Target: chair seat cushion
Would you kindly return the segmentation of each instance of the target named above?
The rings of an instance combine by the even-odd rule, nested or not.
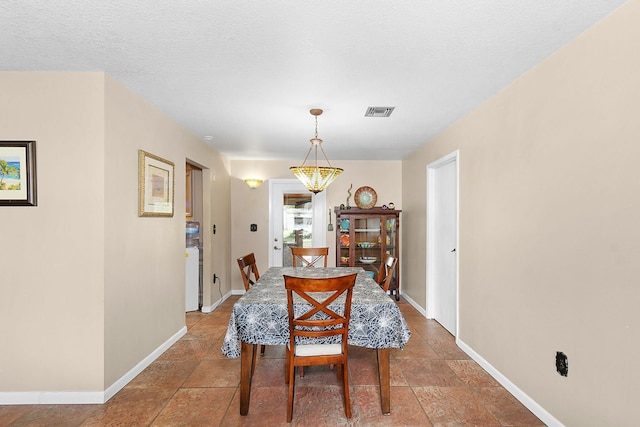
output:
[[[338,355],[342,353],[342,344],[310,344],[306,345],[295,345],[295,356],[307,356],[330,355]]]

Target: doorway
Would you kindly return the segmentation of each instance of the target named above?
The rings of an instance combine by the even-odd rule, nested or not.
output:
[[[203,241],[202,228],[204,214],[203,209],[203,170],[198,166],[187,161],[185,165],[186,176],[185,179],[185,216],[187,233],[186,238],[186,292],[185,296],[186,302],[186,312],[192,311],[201,310],[203,303],[203,249],[202,245]]]
[[[322,192],[314,195],[298,180],[281,179],[283,180],[269,180],[270,190],[270,223],[269,240],[270,244],[269,257],[269,266],[292,266],[291,246],[314,247],[326,247],[326,194]]]
[[[426,296],[427,317],[436,320],[453,335],[457,337],[458,329],[458,195],[458,150],[432,163],[427,166],[427,281]]]

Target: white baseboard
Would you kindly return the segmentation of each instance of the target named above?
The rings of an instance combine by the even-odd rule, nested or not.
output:
[[[107,401],[125,386],[169,348],[183,336],[187,333],[187,327],[183,326],[181,329],[140,362],[133,368],[105,390],[103,403]]]
[[[212,312],[221,304],[233,294],[238,291],[230,291],[226,293],[226,294],[209,306],[202,306],[201,311],[203,313],[208,313]],[[244,291],[241,292],[244,293]]]
[[[188,327],[184,326],[171,337],[157,348],[134,367],[104,391],[59,391],[31,392],[0,392],[0,405],[43,404],[100,404],[105,403],[141,372],[184,335],[185,335]]]
[[[51,404],[87,404],[104,403],[104,392],[52,392],[0,392],[0,405]]]
[[[459,347],[494,378],[518,400],[549,427],[563,427],[563,424],[555,418],[541,406],[508,379],[484,359],[470,347],[457,337],[456,342]],[[426,311],[411,298],[404,293],[401,296],[427,319]]]
[[[427,311],[420,306],[411,298],[406,294],[404,293],[400,295],[403,298],[419,312],[425,317],[427,317],[426,312]]]
[[[550,427],[564,427],[564,425],[513,383],[496,369],[489,363],[461,340],[456,337],[456,342],[459,347],[486,371],[518,400],[533,413],[543,422]]]

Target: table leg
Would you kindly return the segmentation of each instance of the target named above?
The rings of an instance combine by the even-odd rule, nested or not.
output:
[[[382,413],[385,415],[390,415],[390,353],[389,348],[381,348],[377,349],[378,371],[379,377]]]
[[[251,388],[252,376],[254,368],[255,359],[254,355],[257,350],[257,346],[243,342],[241,342],[241,371],[240,394],[240,415],[248,415]]]

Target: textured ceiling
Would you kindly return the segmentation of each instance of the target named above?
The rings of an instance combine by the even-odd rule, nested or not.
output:
[[[402,159],[559,48],[625,2],[621,0],[443,0],[398,1],[362,0],[289,1],[139,0],[50,0],[46,1],[2,0],[0,4],[0,70],[104,71],[200,137],[213,136],[209,143],[232,159],[303,159],[314,131],[314,120],[308,109],[316,107],[326,111],[319,119],[318,131],[329,160]],[[390,118],[367,118],[363,115],[369,106],[397,107]]]

